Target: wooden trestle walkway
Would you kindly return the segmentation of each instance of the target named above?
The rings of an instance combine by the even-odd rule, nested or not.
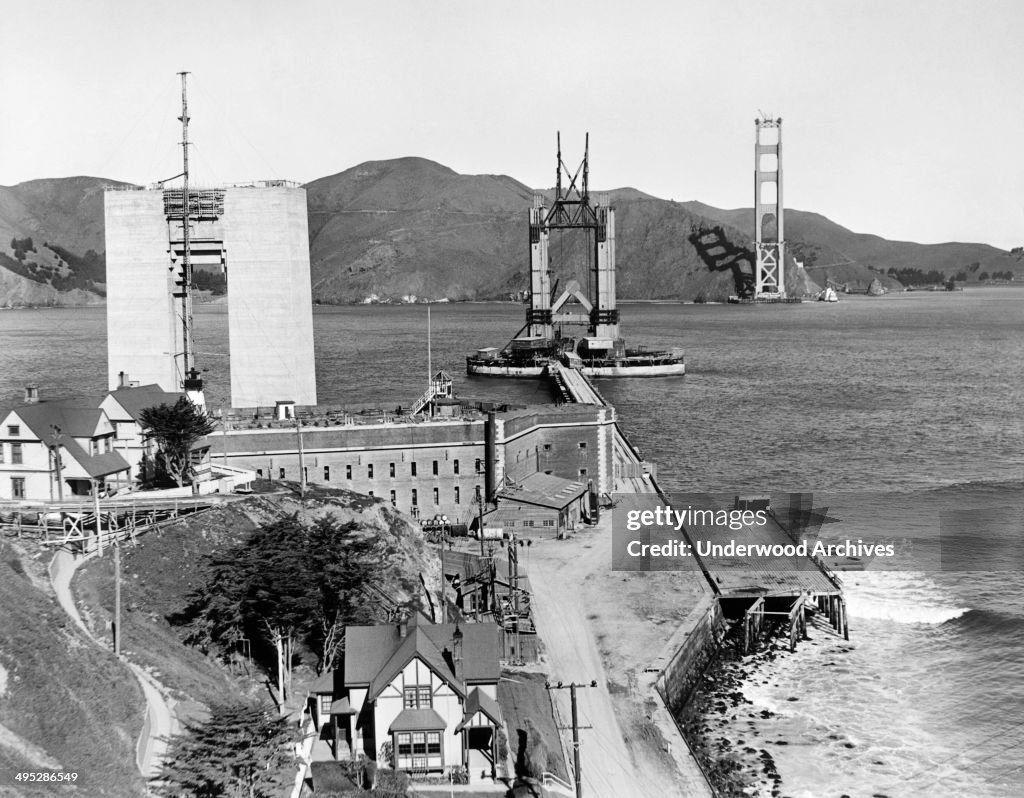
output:
[[[183,498],[148,498],[131,495],[101,500],[97,513],[97,503],[88,496],[76,501],[59,501],[28,504],[0,504],[0,534],[37,541],[40,545],[50,547],[65,547],[77,554],[100,553],[116,541],[129,540],[134,543],[137,535],[173,522],[181,517],[206,510],[225,501],[223,496],[199,496]]]

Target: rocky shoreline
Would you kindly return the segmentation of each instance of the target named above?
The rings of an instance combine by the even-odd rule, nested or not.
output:
[[[735,634],[729,634],[715,661],[704,675],[679,718],[679,723],[689,745],[720,796],[726,798],[755,796],[787,798],[782,770],[770,748],[780,754],[780,746],[799,746],[807,744],[780,705],[773,710],[765,707],[758,690],[778,679],[780,670],[788,667],[784,660],[808,654],[809,650],[825,645],[831,657],[853,651],[852,645],[833,635],[824,619],[810,618],[808,626],[812,636],[799,645],[796,652],[789,652],[788,641],[770,636],[761,641],[755,653],[740,655]],[[853,749],[856,744],[842,734],[829,734],[828,744]],[[785,702],[800,702],[804,696],[796,692],[785,697]],[[799,767],[798,761],[786,754],[786,768]],[[873,792],[871,798],[890,798],[883,792]],[[851,798],[845,793],[833,793],[838,798]]]
[[[704,675],[681,715],[680,724],[689,745],[720,796],[782,796],[782,779],[771,754],[761,743],[764,734],[757,728],[757,721],[769,719],[775,715],[768,710],[754,711],[751,707],[752,702],[743,692],[745,684],[763,665],[789,653],[782,643],[769,640],[755,653],[744,656],[739,653],[734,636],[730,634],[716,660]]]

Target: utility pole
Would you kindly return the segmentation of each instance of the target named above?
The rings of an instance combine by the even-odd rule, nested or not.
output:
[[[113,553],[115,577],[114,592],[114,620],[113,625],[114,647],[115,656],[120,658],[121,654],[121,575],[120,544],[116,537],[113,543]]]
[[[53,442],[52,447],[55,465],[58,500],[63,502],[62,473],[62,459],[60,451],[60,442],[61,428],[57,425],[51,425],[51,435]]]
[[[482,491],[478,489],[477,493],[478,509],[478,528],[480,544],[480,555],[482,559],[485,555],[484,546],[483,508],[483,502],[484,500]]]
[[[440,562],[440,603],[442,623],[447,623],[447,614],[445,602],[445,559],[444,550],[445,536],[443,530],[439,534]]]
[[[582,798],[582,788],[579,732],[577,698],[577,688],[597,687],[597,680],[593,680],[588,684],[580,684],[573,682],[568,685],[559,682],[555,685],[548,683],[544,684],[547,690],[564,689],[568,688],[570,692],[573,741],[575,788],[576,798]]]
[[[300,497],[304,498],[306,490],[306,475],[304,461],[304,454],[303,443],[300,418],[296,415],[295,419],[298,442],[298,452],[300,479]]]
[[[224,465],[228,466],[227,441],[227,418],[222,407],[217,411],[220,417],[222,433],[221,439],[222,441],[222,453]]]
[[[99,481],[95,479],[91,481],[94,504],[95,524],[95,528],[97,539],[98,554],[102,557],[103,551],[103,545],[101,529],[101,517],[99,495]]]

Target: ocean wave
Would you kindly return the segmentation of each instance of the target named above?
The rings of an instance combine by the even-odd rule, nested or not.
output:
[[[908,624],[942,624],[960,617],[969,612],[971,608],[958,605],[945,591],[925,574],[902,572],[866,572],[859,574],[856,583],[847,584],[846,598],[848,615],[852,618],[887,621]]]
[[[941,624],[958,618],[971,611],[966,607],[943,607],[894,605],[890,606],[879,604],[848,602],[848,609],[850,616],[863,619],[882,620],[911,624]]]
[[[1012,639],[1017,639],[1017,635],[1024,631],[1024,617],[987,609],[971,609],[958,619],[958,625],[967,632],[990,634],[1007,634],[1014,633]]]

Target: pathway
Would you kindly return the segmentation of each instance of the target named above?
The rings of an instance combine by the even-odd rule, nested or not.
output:
[[[166,693],[166,689],[142,668],[135,664],[122,659],[135,675],[146,698],[146,717],[137,748],[137,764],[141,773],[147,777],[152,777],[160,771],[167,745],[165,740],[181,730],[173,709],[174,701]],[[71,592],[71,582],[77,567],[90,557],[77,559],[68,551],[59,548],[49,566],[50,581],[59,603],[66,613],[91,641],[105,650],[109,650],[105,644],[93,636],[83,621],[74,602]]]

